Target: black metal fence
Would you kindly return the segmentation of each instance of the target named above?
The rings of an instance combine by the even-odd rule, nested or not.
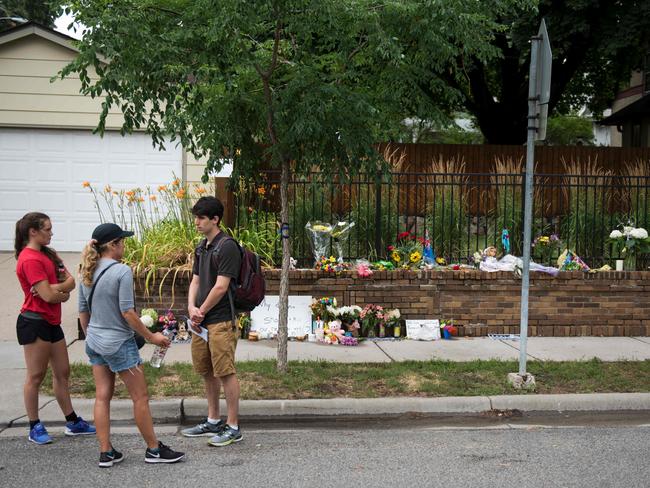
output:
[[[422,238],[427,230],[436,254],[451,262],[468,262],[475,251],[481,251],[489,245],[502,249],[501,238],[503,229],[509,230],[511,253],[522,255],[525,173],[393,173],[389,175],[362,174],[346,182],[323,178],[318,172],[305,177],[292,177],[289,186],[290,215],[289,220],[292,238],[292,255],[303,266],[311,266],[313,262],[310,237],[304,226],[311,221],[351,221],[356,224],[343,244],[346,259],[378,259],[387,257],[387,246],[394,244],[399,233],[408,232]],[[552,262],[566,248],[573,250],[592,267],[608,263],[619,257],[620,249],[607,239],[612,230],[630,222],[639,227],[649,228],[650,222],[650,176],[535,174],[533,236],[557,234],[563,243],[549,254],[538,245],[533,251],[533,258],[538,262]],[[280,212],[279,171],[265,171],[256,183],[246,184],[242,182],[235,194],[236,226],[252,233],[265,229],[277,229]],[[268,245],[276,263],[280,262],[280,244],[273,230]]]

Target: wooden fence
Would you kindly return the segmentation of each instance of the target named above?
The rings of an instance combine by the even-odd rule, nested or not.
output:
[[[521,161],[525,166],[526,146],[498,145],[425,144],[382,143],[379,147],[381,152],[387,150],[395,154],[394,158],[398,159],[401,153],[405,154],[400,172],[429,172],[429,167],[433,161],[454,159],[465,163],[465,171],[469,173],[491,173],[495,159]],[[605,170],[610,170],[615,174],[620,174],[627,163],[633,163],[638,160],[650,161],[650,148],[629,148],[594,146],[540,146],[535,147],[536,172],[544,174],[565,174],[563,162],[596,162]]]

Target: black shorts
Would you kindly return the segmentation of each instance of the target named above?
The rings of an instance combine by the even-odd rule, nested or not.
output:
[[[54,343],[64,339],[64,334],[60,325],[51,325],[46,320],[26,317],[21,314],[17,318],[16,331],[19,345],[25,345],[33,343],[38,338],[44,341]]]

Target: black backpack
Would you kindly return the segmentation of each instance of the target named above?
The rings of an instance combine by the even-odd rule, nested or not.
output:
[[[233,327],[235,326],[236,312],[250,312],[264,300],[265,294],[265,279],[262,270],[260,257],[255,253],[243,247],[231,236],[222,237],[213,250],[214,255],[218,257],[222,246],[226,241],[231,240],[236,244],[240,251],[241,257],[241,263],[237,281],[231,280],[231,285],[228,290],[228,295],[232,313]]]

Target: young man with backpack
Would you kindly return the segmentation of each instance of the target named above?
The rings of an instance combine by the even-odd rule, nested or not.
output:
[[[220,230],[220,225],[224,212],[224,205],[214,196],[201,197],[192,208],[196,228],[204,237],[195,250],[192,281],[189,288],[188,309],[191,326],[196,332],[200,332],[200,325],[208,330],[208,341],[193,333],[191,347],[193,365],[196,372],[203,377],[208,404],[208,416],[205,421],[191,428],[183,430],[182,434],[187,437],[211,436],[209,444],[215,446],[225,446],[243,439],[238,423],[238,415],[240,388],[235,368],[235,354],[238,330],[234,316],[235,306],[232,290],[236,287],[242,264],[242,250],[235,240]],[[223,385],[227,408],[227,419],[225,423],[220,417],[219,406],[220,390]]]

